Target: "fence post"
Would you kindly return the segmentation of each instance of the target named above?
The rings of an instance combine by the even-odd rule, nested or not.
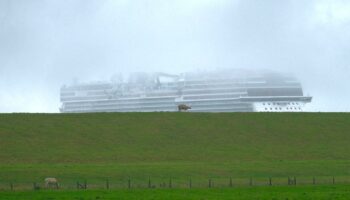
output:
[[[252,177],[250,177],[249,184],[251,187],[253,184],[253,182]]]
[[[232,187],[233,185],[232,181],[232,177],[230,177],[230,179],[229,186]]]
[[[272,179],[273,178],[269,177],[269,184],[271,187],[272,183]]]
[[[132,188],[131,187],[131,179],[129,177],[128,182],[128,189]]]
[[[37,190],[37,186],[35,182],[33,184],[33,190]]]
[[[84,184],[84,189],[87,189],[87,181],[85,179]]]
[[[317,184],[316,183],[316,180],[314,176],[313,178],[313,185]]]
[[[109,189],[109,180],[107,178],[106,183],[106,189]]]
[[[192,188],[192,179],[190,177],[189,182],[189,188]]]
[[[209,179],[208,187],[211,188],[212,186],[211,179]]]
[[[149,176],[148,184],[148,188],[151,188],[151,181]]]
[[[77,188],[77,189],[81,189],[79,187],[79,183],[78,180],[76,184]]]
[[[294,179],[294,185],[297,185],[296,178],[295,176]]]
[[[288,177],[288,185],[292,184],[291,183],[290,177]]]
[[[14,186],[13,188],[13,183],[10,183],[10,188],[12,192],[13,190]]]
[[[332,183],[335,184],[335,177],[333,175]]]
[[[172,179],[170,177],[169,182],[169,188],[172,188]]]

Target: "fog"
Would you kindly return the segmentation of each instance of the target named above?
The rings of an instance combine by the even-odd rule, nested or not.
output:
[[[267,69],[295,74],[301,82],[305,93],[313,96],[313,101],[307,106],[307,111],[350,111],[350,1],[334,0],[283,0],[168,0],[53,0],[0,0],[0,112],[58,112],[59,104],[59,89],[64,84],[70,84],[73,80],[86,81],[109,80],[113,74],[143,71],[150,72],[161,71],[171,73],[199,70],[211,70],[220,68]]]

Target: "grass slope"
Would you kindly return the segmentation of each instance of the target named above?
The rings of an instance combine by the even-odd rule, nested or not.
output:
[[[97,113],[95,114],[0,114],[0,184],[40,181],[45,177],[52,176],[59,177],[62,181],[71,182],[81,179],[98,182],[108,178],[116,180],[126,180],[129,176],[136,180],[146,180],[149,176],[158,179],[171,177],[200,179],[226,177],[283,177],[291,175],[298,176],[350,176],[350,114],[344,113],[197,113]]]

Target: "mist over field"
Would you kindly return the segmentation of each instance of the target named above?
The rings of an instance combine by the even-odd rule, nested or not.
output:
[[[177,73],[200,70],[231,69],[268,69],[285,73],[292,73],[302,82],[304,93],[313,96],[313,101],[306,107],[306,111],[350,111],[350,30],[350,1],[340,0],[310,0],[306,1],[284,0],[267,0],[263,1],[253,0],[118,0],[0,0],[0,112],[59,112],[59,90],[62,85],[72,83],[74,79],[83,82],[102,80],[110,80],[113,74],[124,74],[141,71]]]

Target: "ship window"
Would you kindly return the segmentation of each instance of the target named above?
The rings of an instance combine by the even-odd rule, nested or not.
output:
[[[266,110],[267,110],[266,106],[265,109]]]
[[[271,110],[272,110],[271,106],[270,109]]]
[[[249,96],[301,96],[303,95],[302,90],[301,88],[249,88],[247,89],[248,95]]]
[[[283,110],[281,109],[283,108],[279,107],[280,110]]]

